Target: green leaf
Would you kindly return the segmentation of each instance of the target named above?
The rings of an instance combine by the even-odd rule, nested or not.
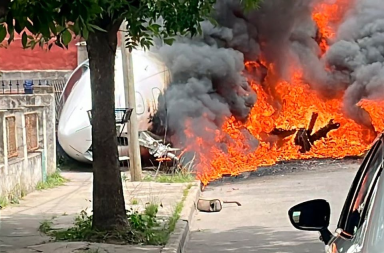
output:
[[[49,38],[51,33],[50,34],[50,30],[48,24],[44,23],[39,24],[41,25],[40,30],[42,34],[45,38]]]
[[[0,25],[0,43],[4,40],[7,34],[7,32],[6,28],[4,24]]]
[[[87,40],[89,35],[89,32],[85,27],[82,32],[82,37],[86,40]]]
[[[28,21],[27,20],[26,25],[27,29],[32,33],[34,33],[35,35],[36,31],[36,30],[34,26]]]
[[[155,33],[158,33],[160,29],[161,26],[158,24],[153,24],[149,26],[148,25],[148,29]]]
[[[52,33],[56,34],[57,33],[57,29],[55,23],[54,22],[50,22],[49,25],[49,27]]]
[[[10,35],[8,39],[8,43],[11,43],[14,39],[14,31],[12,28],[8,30],[9,34]]]
[[[93,24],[89,24],[89,28],[90,27],[95,30],[97,30],[103,32],[107,32],[107,31],[98,26]]]
[[[77,22],[73,25],[69,25],[68,28],[73,31],[76,35],[79,35],[80,31],[78,23]]]
[[[62,36],[63,43],[64,45],[68,45],[71,42],[72,36],[71,34],[67,29],[63,31]]]
[[[27,48],[27,40],[28,42],[27,38],[28,40],[27,35],[25,31],[22,33],[22,44],[24,48]]]
[[[164,38],[164,43],[166,43],[168,45],[172,45],[175,40],[174,38]]]
[[[20,20],[15,20],[15,27],[14,25],[15,31],[19,34],[20,34],[24,28],[19,21]]]

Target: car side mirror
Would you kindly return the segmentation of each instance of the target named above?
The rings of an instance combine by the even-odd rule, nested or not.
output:
[[[318,199],[304,202],[293,207],[288,212],[290,220],[292,224],[296,229],[310,231],[319,231],[323,240],[326,245],[330,239],[331,239],[332,235],[328,228],[330,221],[331,210],[328,202],[324,200]]]

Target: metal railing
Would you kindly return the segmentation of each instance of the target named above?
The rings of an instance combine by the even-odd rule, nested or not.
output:
[[[0,80],[0,96],[4,96],[12,94],[26,94],[26,90],[24,86],[27,80],[28,81],[32,82],[32,88],[39,87],[53,87],[54,96],[55,98],[56,118],[57,124],[59,119],[63,105],[62,101],[60,99],[62,93],[66,82],[65,78],[58,78],[54,79],[39,79],[17,80]]]

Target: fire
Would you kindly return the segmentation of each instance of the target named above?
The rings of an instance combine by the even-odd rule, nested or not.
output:
[[[281,82],[277,84],[276,89],[283,102],[278,110],[268,102],[268,96],[259,84],[253,82],[253,87],[258,96],[258,100],[251,112],[248,121],[240,124],[234,117],[229,118],[222,126],[222,131],[215,132],[215,141],[210,143],[201,138],[197,139],[193,148],[199,155],[198,170],[197,175],[204,185],[225,175],[237,175],[246,171],[253,171],[262,166],[272,165],[279,161],[316,158],[342,158],[348,156],[360,156],[368,149],[376,135],[364,127],[345,117],[342,111],[342,99],[325,100],[309,88],[308,84],[297,80],[293,83]],[[306,153],[299,152],[299,148],[294,142],[294,136],[287,137],[282,143],[272,140],[266,140],[265,135],[275,128],[280,128],[288,130],[307,126],[313,111],[319,114],[314,130],[316,131],[332,119],[340,124],[340,128],[327,134],[327,138],[317,141],[310,151]],[[375,102],[364,100],[357,105],[366,109],[372,118],[376,131],[384,131],[384,124],[382,120],[384,113],[384,102]],[[258,148],[250,153],[246,152],[252,148],[247,142],[247,137],[243,130],[247,131],[260,141]],[[227,150],[220,149],[220,142],[226,141]],[[186,132],[192,137],[190,128],[187,124]],[[230,136],[230,141],[225,138],[226,134]]]
[[[339,159],[349,156],[361,156],[369,149],[377,133],[384,130],[384,101],[378,101],[362,100],[356,105],[370,115],[375,130],[370,129],[345,116],[343,109],[343,93],[333,99],[326,99],[310,88],[309,84],[302,80],[302,69],[294,69],[290,81],[278,81],[268,88],[251,79],[248,80],[257,95],[257,101],[252,109],[246,122],[239,122],[233,116],[226,119],[220,130],[208,128],[204,129],[210,138],[198,137],[197,130],[202,131],[191,120],[187,122],[185,132],[188,139],[192,139],[193,143],[187,145],[187,150],[192,150],[198,154],[197,171],[197,177],[204,185],[225,175],[234,176],[246,171],[253,171],[262,166],[272,165],[280,161],[316,158],[330,158]],[[319,45],[323,54],[328,48],[329,42],[335,38],[335,32],[351,4],[351,0],[335,0],[330,4],[321,3],[315,6],[312,17],[319,27]],[[314,133],[334,123],[337,127],[331,130],[323,137],[312,141],[309,150],[302,152],[295,139],[299,130],[305,133]],[[269,72],[273,72],[273,66],[264,63],[249,62],[245,64],[249,75],[252,71],[256,73],[263,66],[268,66]],[[313,115],[317,115],[314,126],[309,127]],[[279,131],[291,132],[294,134],[279,135]],[[259,145],[255,145],[255,140],[259,140]],[[209,121],[209,117],[205,115],[205,120]]]
[[[317,25],[318,29],[318,38],[317,38],[322,54],[326,52],[329,46],[329,42],[335,38],[336,32],[336,27],[339,25],[347,11],[353,3],[353,0],[333,0],[332,3],[320,3],[316,5],[312,14],[312,18]]]
[[[357,105],[367,111],[371,117],[372,122],[374,127],[375,127],[375,131],[380,132],[384,131],[384,120],[383,122],[384,116],[384,101],[372,100],[365,100],[365,99],[360,101]]]
[[[346,156],[360,156],[368,149],[375,135],[353,121],[344,116],[341,109],[342,103],[340,99],[336,99],[324,101],[304,83],[297,83],[291,84],[282,82],[277,85],[277,90],[283,100],[283,104],[280,110],[276,115],[276,109],[268,103],[267,95],[258,84],[253,84],[258,96],[258,101],[253,108],[247,122],[243,124],[236,121],[233,117],[228,119],[222,128],[223,132],[216,133],[216,141],[224,133],[228,134],[234,142],[229,143],[227,152],[219,149],[217,143],[204,143],[203,139],[198,140],[200,150],[199,154],[198,177],[204,184],[226,175],[237,175],[242,172],[255,170],[260,166],[271,165],[279,161],[298,159],[321,158],[342,158]],[[248,154],[244,151],[250,148],[247,143],[241,129],[247,129],[257,140],[263,140],[263,134],[269,133],[275,128],[289,129],[307,126],[312,112],[319,112],[319,118],[315,130],[332,119],[341,124],[339,130],[328,133],[328,138],[318,141],[309,152],[303,154],[298,151],[299,147],[294,144],[293,137],[289,137],[281,147],[277,142],[261,141],[259,147],[253,152]],[[382,119],[384,115],[384,103],[374,103],[365,100],[359,105],[370,113],[376,130],[381,132],[384,128]]]

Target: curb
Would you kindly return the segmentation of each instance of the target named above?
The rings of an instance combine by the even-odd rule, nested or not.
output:
[[[183,253],[185,246],[189,239],[190,229],[193,217],[196,211],[196,205],[201,193],[201,181],[195,181],[195,183],[190,189],[187,197],[184,202],[184,206],[180,215],[180,217],[176,224],[175,229],[171,234],[169,239],[167,243],[161,251],[161,253]]]

